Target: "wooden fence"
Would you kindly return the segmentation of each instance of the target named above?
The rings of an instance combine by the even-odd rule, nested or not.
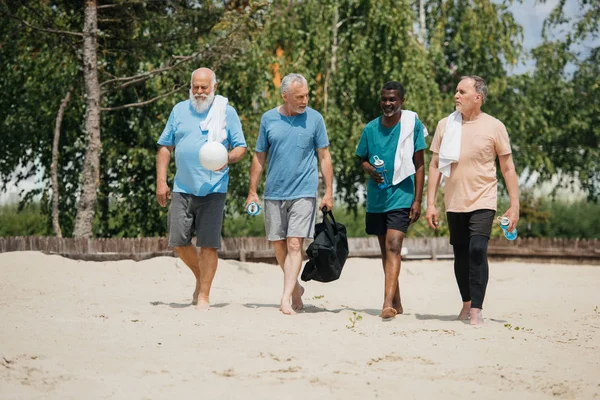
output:
[[[95,261],[110,261],[128,259],[137,261],[159,256],[174,256],[173,250],[168,247],[168,242],[166,237],[103,239],[65,238],[32,236],[28,237],[0,237],[0,253],[15,251],[39,251],[50,254],[56,254],[75,259]],[[526,260],[540,262],[582,263],[600,265],[600,240],[556,239],[526,239],[518,238],[515,242],[500,238],[489,241],[488,255],[494,259]],[[275,262],[274,250],[265,237],[246,237],[242,238],[224,238],[218,256],[223,259],[236,259],[242,261],[254,261]],[[424,259],[453,259],[452,248],[447,238],[405,238],[403,245],[409,252],[402,258],[407,260]],[[349,238],[350,257],[380,257],[379,243],[375,237],[367,238]]]

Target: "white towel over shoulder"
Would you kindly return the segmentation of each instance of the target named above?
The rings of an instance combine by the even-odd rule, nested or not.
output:
[[[415,169],[413,160],[414,150],[414,130],[416,119],[419,116],[415,112],[408,110],[402,110],[400,122],[400,135],[395,155],[394,166],[394,172],[392,182],[394,186],[415,173]],[[424,126],[424,135],[425,137],[429,134]]]
[[[451,163],[458,162],[460,154],[462,129],[462,115],[458,110],[449,115],[444,132],[444,134],[440,148],[438,169],[445,178],[449,177],[451,172]]]
[[[220,95],[216,95],[214,99],[211,107],[205,120],[199,124],[203,131],[208,131],[208,141],[213,141],[222,142],[227,138],[226,123],[226,112],[228,101],[228,99]]]

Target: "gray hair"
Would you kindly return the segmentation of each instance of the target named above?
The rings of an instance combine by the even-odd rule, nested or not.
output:
[[[488,89],[486,82],[484,79],[478,76],[474,75],[469,75],[471,76],[463,76],[462,75],[461,80],[466,79],[471,79],[474,81],[474,85],[476,92],[482,96],[482,104],[486,102],[487,97]]]
[[[283,78],[281,82],[281,93],[283,96],[283,93],[288,92],[288,91],[290,87],[293,83],[300,83],[304,85],[308,86],[307,83],[306,79],[301,75],[296,73],[290,73]]]
[[[198,71],[202,69],[208,69],[212,74],[212,78],[211,85],[213,88],[217,81],[215,72],[209,69],[209,68],[202,67],[193,71],[191,74],[190,84],[192,84],[193,80],[193,75]]]

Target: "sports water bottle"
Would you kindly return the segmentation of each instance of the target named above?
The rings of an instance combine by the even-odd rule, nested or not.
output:
[[[373,166],[375,167],[375,171],[377,172],[383,177],[384,181],[378,184],[379,188],[384,189],[389,188],[390,184],[385,168],[384,161],[379,158],[376,154],[373,158]]]
[[[510,232],[509,233],[508,228],[510,221],[511,220],[507,217],[497,217],[500,221],[500,225],[506,238],[511,241],[516,239],[518,235],[518,232],[516,228],[512,231]]]
[[[261,207],[255,202],[250,202],[246,208],[247,213],[252,216],[255,216],[261,213]]]

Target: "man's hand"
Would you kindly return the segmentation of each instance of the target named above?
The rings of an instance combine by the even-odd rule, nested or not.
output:
[[[379,184],[384,182],[384,178],[383,175],[382,175],[376,171],[374,167],[373,166],[372,170],[369,170],[369,174],[376,184]]]
[[[410,214],[411,224],[416,222],[420,217],[421,213],[421,204],[419,201],[415,200],[412,205],[410,210]]]
[[[159,183],[158,185],[157,183],[156,196],[157,200],[160,206],[165,207],[167,206],[167,199],[171,199],[171,193],[169,188],[167,184],[165,183]]]
[[[319,209],[321,209],[325,206],[327,211],[331,211],[333,209],[334,203],[333,198],[331,194],[325,194],[319,207]]]
[[[515,229],[519,220],[519,208],[517,207],[510,207],[503,215],[503,216],[508,217],[510,221],[507,229],[510,233],[511,232]]]
[[[438,218],[438,213],[437,208],[433,205],[431,205],[427,207],[426,214],[426,218],[430,227],[434,229],[437,229],[439,221]]]

